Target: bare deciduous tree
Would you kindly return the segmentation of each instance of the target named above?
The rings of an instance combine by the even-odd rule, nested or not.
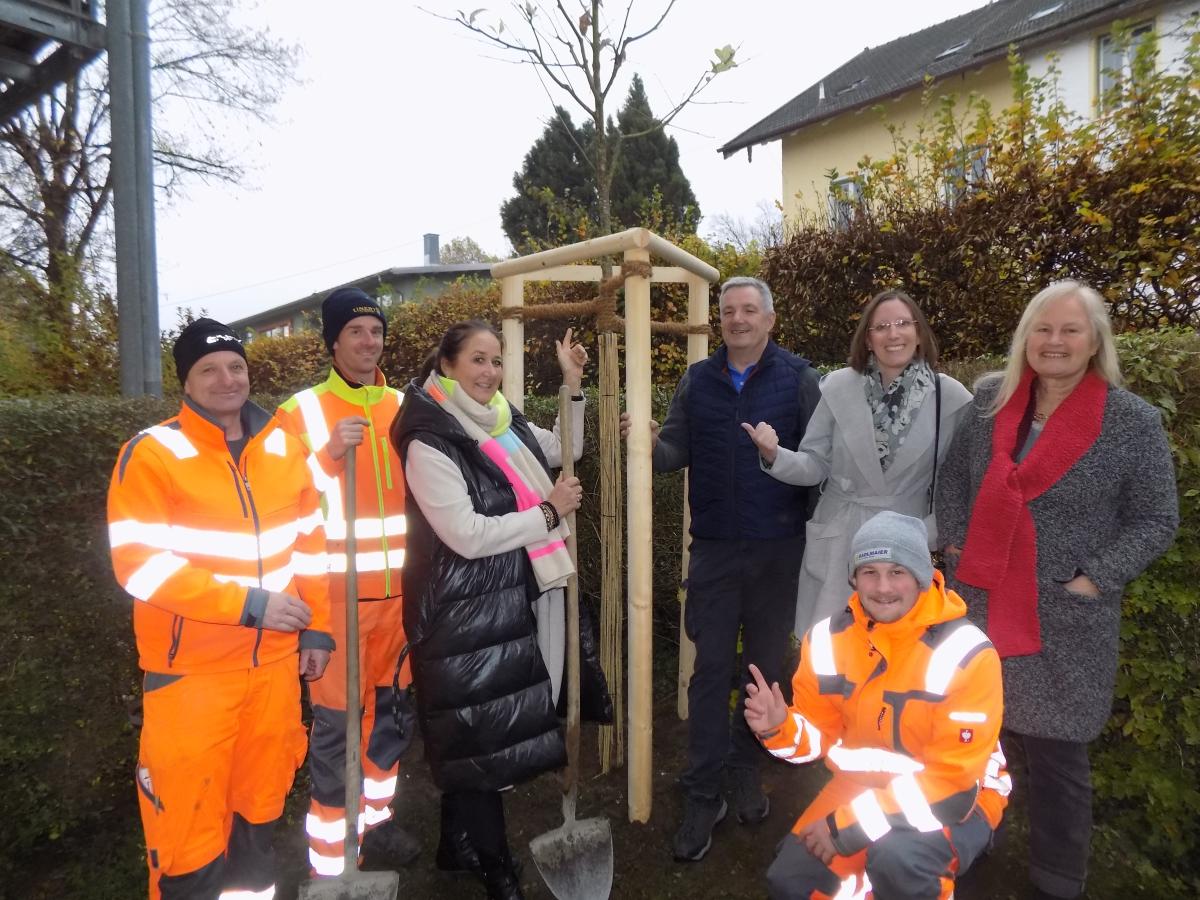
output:
[[[449,16],[426,10],[437,17],[457,23],[487,43],[534,67],[542,77],[585,111],[593,126],[592,146],[580,149],[595,173],[598,196],[598,233],[609,234],[612,225],[611,204],[612,177],[625,140],[661,130],[704,90],[717,75],[736,66],[734,48],[728,45],[715,51],[716,57],[666,113],[647,126],[626,134],[607,114],[609,94],[634,45],[660,30],[677,0],[668,0],[641,26],[634,23],[635,0],[626,3],[623,11],[611,19],[601,0],[530,0],[510,4],[520,24],[512,30],[501,17],[482,8]]]
[[[102,58],[0,128],[0,239],[5,253],[24,269],[38,274],[48,293],[46,317],[69,331],[71,317],[70,282],[76,272],[106,251],[112,187],[106,57]],[[292,76],[296,50],[266,32],[238,24],[236,0],[211,0],[203,4],[180,0],[158,0],[151,7],[152,88],[154,103],[154,151],[158,188],[168,195],[189,177],[236,182],[244,173],[222,136],[221,121],[230,113],[265,120]]]

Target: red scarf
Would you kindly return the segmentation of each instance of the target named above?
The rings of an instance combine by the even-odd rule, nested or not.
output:
[[[1091,370],[1048,419],[1028,455],[1019,465],[1013,458],[1022,421],[1028,408],[1035,373],[1027,367],[1015,393],[995,416],[991,460],[974,503],[962,556],[955,575],[962,581],[989,591],[987,633],[1001,657],[1031,655],[1041,651],[1038,603],[1036,533],[1029,503],[1056,484],[1093,444],[1100,434],[1109,385]]]

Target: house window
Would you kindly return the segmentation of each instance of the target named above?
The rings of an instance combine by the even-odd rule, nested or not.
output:
[[[260,330],[259,335],[266,337],[289,337],[292,333],[292,323],[289,321],[270,326]]]
[[[976,189],[983,183],[987,171],[988,147],[976,146],[959,151],[956,160],[945,168],[943,175],[946,205],[953,206],[966,195]]]
[[[1142,43],[1152,34],[1154,29],[1153,22],[1143,22],[1130,29],[1128,41],[1116,39],[1110,34],[1099,36],[1097,43],[1097,67],[1098,105],[1103,109],[1106,96],[1111,92],[1120,80],[1129,78],[1133,61]]]
[[[830,224],[833,229],[838,230],[848,227],[862,196],[862,184],[859,178],[851,176],[838,178],[831,181],[829,196],[829,208]]]

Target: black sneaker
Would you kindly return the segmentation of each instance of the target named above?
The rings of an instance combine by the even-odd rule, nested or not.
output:
[[[673,838],[673,850],[675,861],[699,861],[705,856],[711,846],[713,828],[727,817],[728,805],[723,796],[712,800],[686,799],[683,823]]]
[[[421,852],[421,847],[418,841],[404,830],[394,820],[390,820],[367,832],[363,838],[360,852],[363,868],[382,871],[392,871],[406,866],[413,862]]]
[[[730,773],[732,785],[732,799],[738,822],[744,825],[758,825],[768,816],[770,809],[769,799],[763,791],[758,771],[750,768],[731,768]]]

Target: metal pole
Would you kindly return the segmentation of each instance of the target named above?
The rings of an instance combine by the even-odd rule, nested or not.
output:
[[[137,208],[138,295],[141,309],[143,391],[147,396],[162,397],[162,380],[157,278],[153,158],[152,101],[150,70],[149,0],[129,0],[134,126],[134,174]]]
[[[111,111],[112,157],[122,395],[129,396],[162,396],[162,383],[155,251],[148,0],[109,0],[106,7]]]
[[[110,124],[112,136],[111,162],[114,187],[114,222],[117,269],[118,324],[121,392],[124,397],[142,396],[145,382],[144,359],[141,349],[143,328],[137,269],[138,255],[136,199],[134,192],[134,149],[132,137],[135,131],[132,48],[129,32],[129,0],[108,0],[106,7],[110,103]]]

